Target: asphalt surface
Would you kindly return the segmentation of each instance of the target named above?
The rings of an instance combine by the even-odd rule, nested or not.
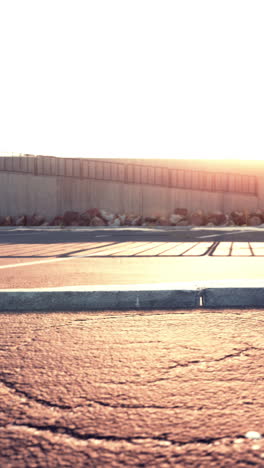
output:
[[[264,434],[263,350],[264,326],[264,310],[193,311],[142,313],[138,311],[115,313],[53,313],[1,314],[0,347],[0,466],[4,468],[48,467],[116,467],[121,466],[144,467],[233,467],[264,466],[264,439],[248,439],[246,435],[249,431]]]
[[[100,229],[30,229],[0,229],[0,289],[60,287],[103,284],[114,285],[206,280],[263,279],[264,233],[263,228],[222,228],[217,230],[212,228],[178,228],[148,229],[144,228]]]
[[[116,228],[106,227],[90,227],[86,228],[78,227],[66,227],[62,229],[55,227],[40,227],[33,228],[26,227],[0,227],[0,241],[7,243],[25,242],[31,244],[41,243],[44,238],[46,242],[85,242],[93,240],[98,240],[98,236],[102,238],[101,240],[107,240],[113,237],[116,242],[137,240],[138,241],[156,241],[165,242],[169,240],[181,242],[185,241],[196,242],[207,240],[223,241],[260,242],[264,242],[264,228],[252,227],[197,227],[192,226],[182,227],[121,227]]]

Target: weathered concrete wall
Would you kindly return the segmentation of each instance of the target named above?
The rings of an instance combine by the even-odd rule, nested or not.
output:
[[[242,193],[219,191],[198,190],[156,185],[149,182],[152,176],[151,167],[167,168],[164,174],[174,168],[182,169],[189,174],[194,171],[203,171],[224,172],[223,162],[207,161],[172,161],[150,160],[101,160],[109,163],[114,161],[113,166],[100,164],[100,160],[94,163],[87,160],[37,157],[8,158],[4,161],[0,157],[0,215],[4,216],[9,215],[14,216],[37,213],[51,218],[68,210],[82,211],[92,207],[104,208],[115,212],[148,215],[157,214],[166,215],[172,212],[177,207],[183,207],[193,210],[200,208],[209,211],[218,209],[227,212],[237,209],[254,209],[258,207],[264,207],[264,172],[262,167],[256,171],[250,165],[238,166],[230,163],[232,172],[252,176],[252,181],[243,180],[247,186],[257,180],[257,193]],[[129,178],[128,165],[149,166],[145,174],[149,183],[128,183]],[[112,177],[116,180],[100,180],[101,177],[106,179]],[[139,177],[133,172],[133,177]]]
[[[30,174],[17,174],[5,172],[0,172],[0,215],[4,216],[9,215],[14,216],[37,213],[44,215],[49,218],[69,210],[83,211],[91,207],[96,207],[118,212],[137,213],[145,216],[155,214],[167,215],[177,207],[185,207],[191,210],[202,208],[207,211],[219,209],[227,212],[237,209],[254,209],[262,205],[257,197],[237,194],[212,193],[205,191],[194,191],[162,187],[148,186],[136,184],[124,184],[116,182],[85,180],[71,178],[44,176],[34,176]]]
[[[9,215],[14,216],[22,214],[29,214],[38,213],[50,217],[55,216],[57,209],[57,183],[56,178],[41,176],[34,176],[31,174],[21,174],[4,172],[0,172],[0,215],[5,216]]]

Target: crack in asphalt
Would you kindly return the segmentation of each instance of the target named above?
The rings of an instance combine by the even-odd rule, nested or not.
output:
[[[183,363],[178,363],[170,366],[169,365],[165,371],[164,369],[164,373],[168,373],[171,369],[181,368],[185,368],[190,366],[204,364],[209,364],[223,361],[231,358],[238,357],[244,353],[248,351],[255,350],[259,350],[263,351],[263,348],[259,348],[252,346],[251,346],[234,353],[230,354],[211,360],[194,360]],[[117,382],[115,384],[123,385],[128,384],[132,384],[137,386],[141,386],[149,384],[155,384],[159,382],[168,380],[172,380],[172,378],[166,377],[160,377],[160,378],[153,380],[149,380],[144,382],[138,383],[137,381],[133,381]],[[112,383],[107,381],[103,383]]]
[[[182,368],[186,368],[195,365],[205,364],[209,364],[223,361],[231,358],[238,357],[244,353],[252,350],[263,351],[263,348],[260,348],[252,346],[248,346],[248,347],[241,350],[235,353],[228,354],[219,358],[214,359],[210,360],[198,360],[198,359],[182,363],[178,363],[167,367],[167,369],[163,371],[166,375],[171,369]],[[154,380],[150,380],[143,382],[138,383],[138,381],[119,381],[117,382],[105,381],[102,383],[107,384],[123,385],[132,384],[136,386],[144,386],[150,384],[155,384],[159,382],[173,379],[169,377],[161,377]]]
[[[72,319],[72,325],[75,322],[86,322],[102,320],[107,320],[124,318],[129,318],[134,319],[136,315],[136,317],[141,316],[149,318],[150,317],[160,316],[167,315],[183,315],[190,314],[190,311],[184,311],[186,310],[180,311],[182,310],[170,310],[158,311],[144,310],[143,312],[138,310],[133,310],[129,311],[125,310],[119,312],[118,316],[117,314],[113,315],[105,315],[106,313],[109,314],[109,313],[104,311],[100,312],[99,310],[95,311],[96,315],[88,317],[84,319]],[[201,312],[202,309],[192,310],[191,312],[197,313]],[[206,313],[208,311],[202,311]],[[212,310],[211,313],[215,313]],[[122,312],[122,315],[119,314]]]
[[[198,407],[193,406],[181,405],[166,406],[160,405],[154,405],[128,404],[120,404],[116,405],[111,403],[95,400],[88,400],[93,402],[92,403],[92,404],[96,404],[101,406],[113,408],[118,408],[139,409],[180,409],[180,408],[184,409],[188,409],[201,410],[205,407],[202,406]],[[82,407],[88,406],[86,405],[82,405]],[[93,405],[88,405],[91,406]]]
[[[87,403],[80,405],[75,405],[75,406],[51,402],[42,398],[38,398],[23,390],[18,389],[14,383],[3,378],[3,373],[0,373],[0,382],[8,388],[14,391],[17,395],[21,395],[25,397],[29,400],[47,407],[56,408],[63,410],[73,410],[79,408],[90,407],[96,404],[101,406],[113,408],[142,409],[177,409],[183,407],[180,405],[169,406],[157,405],[147,405],[120,403],[122,404],[112,404],[107,402],[96,400],[87,400]],[[252,346],[247,346],[247,347],[236,352],[211,360],[195,360],[184,363],[178,363],[169,367],[165,372],[180,367],[186,367],[197,364],[208,364],[222,361],[228,359],[241,356],[243,354],[249,351],[256,350],[263,350],[263,348],[259,348]],[[138,381],[114,382],[114,384],[122,385],[126,384],[141,385],[151,384],[167,380],[171,380],[166,377],[162,377],[158,379],[139,383]],[[196,408],[192,406],[188,407],[185,406],[186,409],[194,409],[199,410],[203,409],[203,406]],[[107,383],[113,383],[112,381]]]
[[[31,431],[32,430],[34,431],[34,435],[36,435],[35,431],[39,431],[42,435],[50,433],[54,435],[62,435],[67,436],[76,441],[88,441],[93,440],[98,441],[121,442],[125,442],[133,444],[136,444],[141,441],[164,442],[172,445],[183,446],[194,444],[203,444],[208,445],[221,440],[233,440],[238,438],[245,439],[245,436],[240,434],[236,434],[232,436],[206,437],[201,437],[193,438],[187,441],[179,440],[173,440],[169,439],[169,434],[165,433],[158,436],[129,436],[103,435],[96,433],[92,433],[82,434],[73,429],[53,424],[54,425],[47,425],[29,424],[31,423],[23,424],[16,423],[12,424],[8,424],[0,426],[1,429],[12,430],[22,429]]]
[[[4,380],[6,379],[0,378],[0,383],[1,383],[8,388],[13,390],[16,394],[21,395],[27,398],[27,399],[48,407],[55,408],[63,409],[64,410],[69,409],[73,409],[73,407],[69,405],[62,405],[55,403],[51,403],[50,401],[35,397],[31,395],[27,392],[22,390],[17,389],[17,388],[14,383]],[[0,376],[2,376],[2,373],[0,373]]]
[[[228,359],[236,357],[238,357],[248,351],[255,350],[261,350],[261,348],[257,348],[253,346],[252,346],[245,348],[235,353],[229,354],[226,355],[219,358],[217,358],[210,360],[197,360],[189,361],[186,363],[178,363],[172,366],[169,366],[168,369],[171,369],[179,367],[187,367],[190,365],[195,364],[199,364],[219,362]]]
[[[29,400],[47,407],[53,408],[57,408],[63,410],[74,410],[80,408],[92,407],[95,405],[112,408],[119,409],[125,408],[130,409],[165,409],[163,410],[172,409],[178,409],[182,408],[187,409],[191,409],[199,411],[203,409],[203,406],[197,407],[193,406],[179,405],[168,406],[158,405],[152,405],[130,404],[114,404],[98,400],[88,400],[87,398],[87,403],[80,405],[76,405],[72,406],[68,405],[62,405],[48,401],[49,400],[40,399],[31,395],[27,392],[17,389],[13,383],[5,381],[4,382],[1,378],[0,382],[8,388],[13,390],[16,394],[21,395],[25,397]]]

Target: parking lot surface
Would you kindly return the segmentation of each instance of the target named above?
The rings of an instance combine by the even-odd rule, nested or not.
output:
[[[173,312],[156,311],[147,313],[142,311],[86,313],[48,313],[1,314],[0,347],[1,368],[0,379],[0,466],[16,468],[48,467],[104,467],[108,466],[195,467],[263,467],[264,463],[263,359],[264,310],[179,311]],[[253,439],[247,433],[256,432]]]
[[[264,234],[262,230],[236,229],[208,230],[195,228],[174,230],[136,229],[110,230],[106,229],[78,230],[39,230],[21,229],[0,231],[0,289],[59,287],[81,285],[158,283],[201,280],[246,279],[263,279]],[[251,240],[244,240],[251,234]]]

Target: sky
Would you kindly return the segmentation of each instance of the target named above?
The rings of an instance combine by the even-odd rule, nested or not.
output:
[[[225,158],[264,160],[264,33],[263,22],[264,0],[52,0],[0,0],[0,152],[12,152],[72,157],[165,158]]]

